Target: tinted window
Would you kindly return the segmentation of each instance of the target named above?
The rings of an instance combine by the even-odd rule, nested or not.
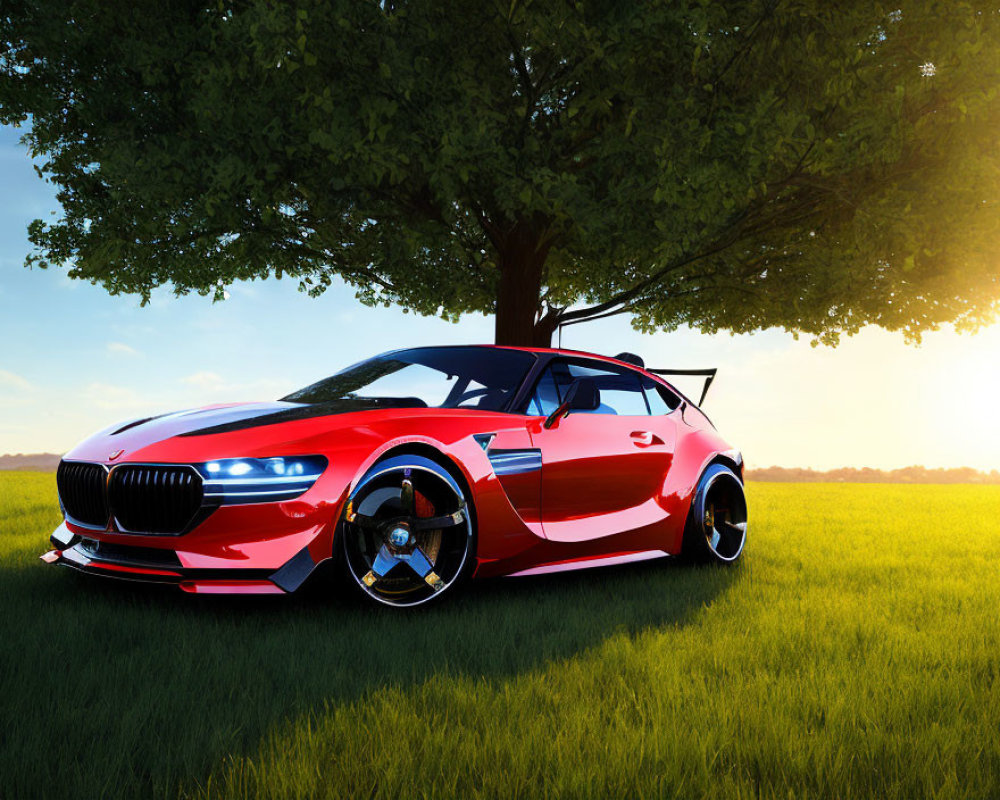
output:
[[[578,378],[588,378],[594,381],[600,396],[600,405],[594,412],[577,412],[615,415],[644,416],[649,413],[638,373],[610,366],[606,367],[595,362],[584,363],[559,360],[552,363],[544,372],[536,385],[528,410],[529,414],[547,415],[553,412],[563,400],[570,385]]]
[[[537,384],[530,400],[527,414],[547,416],[557,409],[561,401],[560,393],[554,379],[551,367],[544,371]]]
[[[332,376],[287,396],[283,400],[302,403],[321,403],[344,399],[385,400],[396,406],[423,407],[458,407],[502,410],[521,384],[535,358],[532,354],[521,351],[478,347],[445,347],[441,348],[420,348],[389,353],[358,363]]]
[[[680,398],[668,389],[650,378],[643,375],[643,386],[650,409],[650,413],[654,415],[668,414],[679,406]]]

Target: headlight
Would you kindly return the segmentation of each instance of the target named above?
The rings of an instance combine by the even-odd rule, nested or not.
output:
[[[233,504],[282,501],[296,498],[309,489],[322,474],[328,463],[324,456],[295,456],[291,457],[219,459],[195,465],[203,480],[205,499],[218,499],[224,504]]]

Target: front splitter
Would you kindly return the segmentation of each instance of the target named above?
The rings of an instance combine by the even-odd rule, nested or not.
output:
[[[61,525],[50,537],[54,548],[40,556],[42,561],[49,564],[69,567],[83,573],[122,580],[175,585],[185,592],[196,594],[287,594],[299,588],[320,563],[313,560],[308,548],[304,548],[278,570],[234,569],[188,569],[180,566],[167,568],[146,563],[137,563],[140,559],[131,557],[119,547],[115,560],[102,558],[86,548],[86,540],[68,530],[65,525]]]

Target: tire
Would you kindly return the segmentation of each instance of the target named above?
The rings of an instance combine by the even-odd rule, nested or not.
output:
[[[338,530],[339,549],[338,554],[345,582],[363,599],[384,606],[404,608],[439,602],[443,596],[453,594],[468,579],[475,562],[475,517],[470,498],[456,479],[439,463],[424,456],[403,454],[392,456],[375,464],[360,480],[348,499]]]
[[[736,563],[741,556],[745,546],[748,529],[748,512],[743,483],[731,469],[719,462],[709,466],[702,475],[694,492],[686,524],[682,547],[682,557],[689,562],[728,566]]]

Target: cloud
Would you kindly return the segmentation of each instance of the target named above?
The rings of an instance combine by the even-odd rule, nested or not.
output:
[[[21,376],[9,371],[0,369],[0,388],[8,388],[20,391],[29,391],[34,388],[33,384]]]
[[[248,381],[232,381],[212,371],[200,371],[180,378],[182,383],[192,386],[201,393],[206,400],[216,401],[220,400],[267,399],[282,396],[295,388],[295,384],[287,380],[272,378],[259,378]]]
[[[108,384],[100,382],[92,382],[86,386],[83,394],[86,399],[99,408],[113,410],[122,409],[139,410],[147,408],[151,405],[150,401],[142,396],[134,389],[130,387]]]
[[[191,385],[204,391],[217,391],[225,385],[223,378],[216,373],[208,371],[201,371],[181,378],[181,382]]]
[[[107,343],[107,352],[114,354],[121,354],[131,356],[138,356],[142,354],[139,351],[132,347],[122,342],[113,341]]]

